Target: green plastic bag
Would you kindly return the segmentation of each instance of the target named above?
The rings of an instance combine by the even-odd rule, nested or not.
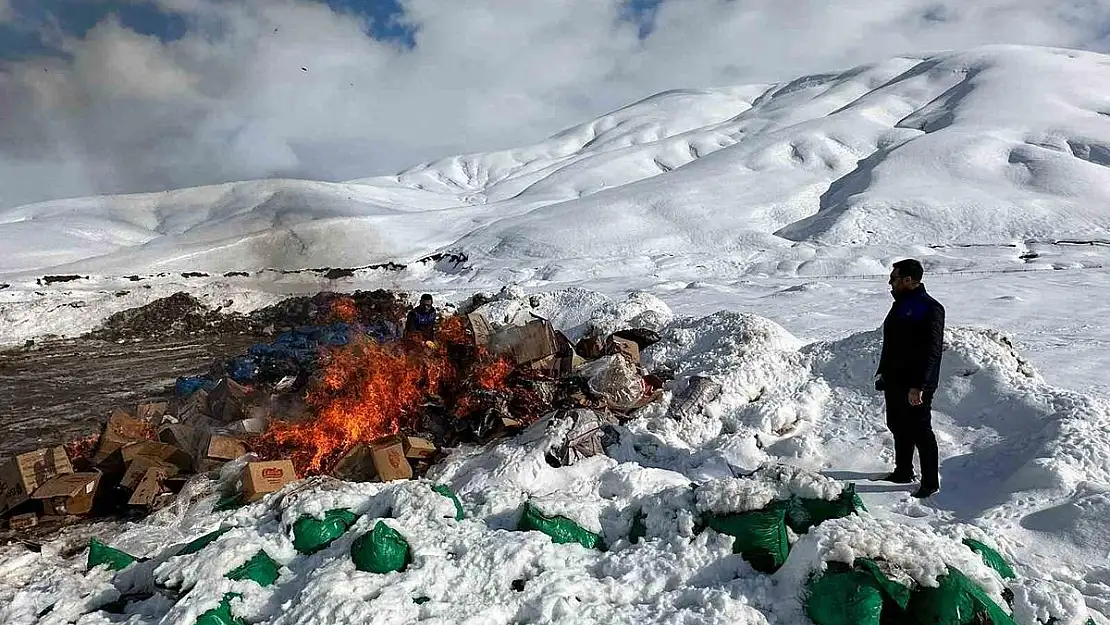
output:
[[[349,529],[357,519],[356,515],[345,509],[334,509],[326,512],[323,519],[319,519],[306,515],[297,520],[293,526],[294,538],[294,547],[300,553],[307,555],[315,553],[325,548]]]
[[[456,512],[455,519],[458,520],[462,520],[465,515],[464,509],[460,501],[457,496],[449,486],[441,484],[432,485],[432,490],[450,499],[454,504]]]
[[[907,610],[908,625],[979,625],[986,623],[993,625],[1016,625],[1012,618],[996,604],[973,582],[958,570],[949,567],[946,575],[939,580],[939,586],[935,588],[919,587],[913,591]]]
[[[219,529],[204,535],[190,542],[177,552],[177,556],[192,554],[198,552],[232,529],[231,527]]]
[[[708,515],[708,526],[716,531],[735,537],[733,552],[741,555],[755,570],[766,573],[772,573],[778,570],[786,560],[789,552],[789,545],[785,522],[786,502],[776,502],[761,510],[725,515]]]
[[[868,573],[882,591],[885,599],[889,600],[901,610],[905,610],[908,606],[912,592],[910,588],[888,578],[875,561],[867,558],[857,558],[854,563],[855,568]]]
[[[833,519],[842,518],[866,509],[855,491],[855,484],[849,483],[842,491],[841,495],[836,500],[828,500],[813,498],[792,497],[787,504],[786,524],[795,532],[799,534],[804,534],[812,527]]]
[[[356,539],[351,545],[351,556],[356,568],[361,571],[382,574],[397,571],[403,571],[411,561],[411,551],[407,542],[402,535],[379,520],[372,530]]]
[[[557,544],[578,543],[585,547],[598,549],[604,551],[606,547],[601,536],[583,528],[573,521],[563,516],[547,516],[531,504],[529,503],[524,506],[524,511],[518,524],[518,531],[539,531],[548,535]]]
[[[259,551],[255,556],[245,563],[225,575],[229,580],[238,581],[248,579],[254,581],[264,588],[275,582],[279,576],[279,565],[263,551]]]
[[[117,549],[111,547],[103,543],[95,538],[91,538],[89,544],[89,550],[87,562],[87,571],[102,564],[107,564],[109,569],[115,571],[122,570],[132,563],[137,561],[137,558]]]
[[[237,593],[227,593],[222,599],[218,606],[200,615],[196,621],[196,625],[246,625],[244,621],[232,615],[230,608],[230,600],[242,596]]]
[[[1015,579],[1016,575],[1009,563],[995,550],[989,547],[983,543],[969,538],[964,538],[963,543],[981,556],[984,562],[998,573],[1004,579]]]
[[[235,509],[242,507],[247,504],[241,493],[234,493],[224,496],[219,499],[214,506],[213,511],[216,512],[225,511]]]
[[[806,614],[816,625],[880,625],[883,606],[883,592],[872,576],[866,572],[852,569],[844,563],[832,562],[823,574],[812,579],[807,583]]]

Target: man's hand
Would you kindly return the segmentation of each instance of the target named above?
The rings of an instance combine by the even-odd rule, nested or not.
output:
[[[911,406],[919,406],[923,404],[923,400],[922,396],[923,394],[921,389],[915,389],[910,389],[908,395],[908,401]]]

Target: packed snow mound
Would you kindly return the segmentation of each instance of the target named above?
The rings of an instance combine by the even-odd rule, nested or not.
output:
[[[992,46],[925,57],[905,56],[846,70],[770,84],[662,93],[520,149],[453,157],[418,166],[395,176],[370,178],[341,184],[284,180],[254,181],[162,193],[55,201],[0,211],[0,237],[17,242],[0,262],[0,274],[48,269],[125,275],[150,269],[173,271],[289,270],[325,266],[358,267],[391,261],[402,263],[447,250],[464,252],[476,269],[533,270],[537,279],[552,281],[651,271],[683,259],[693,267],[726,253],[731,272],[788,274],[802,271],[832,273],[880,271],[895,254],[930,254],[931,245],[969,244],[1003,246],[1021,241],[1110,240],[1110,112],[1102,96],[1110,87],[1110,66],[1105,55],[1047,48]],[[840,246],[853,246],[859,253],[843,255]],[[1002,260],[1020,263],[1017,251]]]

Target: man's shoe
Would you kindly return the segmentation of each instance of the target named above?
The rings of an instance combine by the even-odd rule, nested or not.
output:
[[[920,499],[925,499],[935,494],[940,491],[939,486],[929,485],[922,485],[911,495],[914,497]]]
[[[898,484],[905,484],[912,483],[915,479],[912,474],[906,474],[895,471],[880,479],[882,481],[890,482]]]

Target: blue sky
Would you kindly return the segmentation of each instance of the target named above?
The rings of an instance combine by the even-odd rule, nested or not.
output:
[[[153,3],[130,0],[9,0],[14,19],[6,23],[0,22],[0,59],[23,59],[57,52],[50,43],[51,35],[59,32],[69,36],[81,37],[107,16],[114,14],[125,28],[147,35],[154,35],[167,42],[181,37],[187,32],[188,24],[182,15],[162,10]],[[403,10],[398,0],[319,0],[338,12],[354,14],[364,19],[373,38],[384,41],[391,41],[410,47],[414,45],[415,29],[403,22]],[[640,37],[650,35],[655,11],[662,0],[627,0],[625,18],[639,25]]]

